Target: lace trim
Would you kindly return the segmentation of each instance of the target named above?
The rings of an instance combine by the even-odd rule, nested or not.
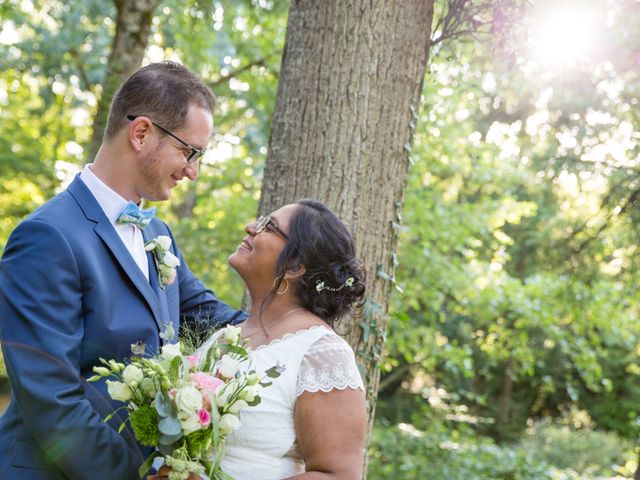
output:
[[[265,348],[272,346],[286,340],[290,338],[309,331],[320,328],[326,329],[328,334],[332,332],[326,327],[322,325],[315,325],[308,328],[296,331],[296,332],[287,333],[281,337],[277,338],[266,344],[264,344],[252,349],[254,351],[258,351]]]
[[[339,385],[337,384],[332,384],[329,386],[316,385],[312,386],[310,385],[302,387],[299,387],[296,393],[296,396],[299,396],[306,392],[315,393],[322,391],[323,393],[327,393],[333,390],[344,390],[348,389],[365,391],[361,381],[356,382],[352,384]]]
[[[296,397],[307,391],[313,393],[320,391],[326,393],[332,390],[359,389],[364,391],[364,386],[356,364],[353,352],[348,343],[334,333],[322,337],[311,346],[303,358],[299,371],[296,392]]]

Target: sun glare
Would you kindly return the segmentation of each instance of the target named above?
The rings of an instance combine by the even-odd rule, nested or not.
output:
[[[593,13],[586,11],[557,10],[548,12],[543,16],[539,17],[532,26],[532,43],[533,55],[537,62],[543,65],[559,68],[570,67],[576,63],[588,57],[598,40],[598,30]]]

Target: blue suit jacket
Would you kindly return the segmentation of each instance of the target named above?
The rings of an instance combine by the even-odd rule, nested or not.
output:
[[[0,421],[0,477],[20,480],[103,479],[138,479],[137,470],[148,453],[137,444],[128,429],[121,435],[116,432],[121,420],[116,418],[108,425],[102,419],[122,403],[110,400],[104,382],[86,383],[100,357],[122,359],[131,355],[131,344],[143,341],[148,351],[157,352],[160,346],[159,333],[162,325],[171,322],[177,333],[180,321],[208,318],[209,323],[222,324],[244,320],[245,314],[220,302],[189,270],[174,242],[171,249],[181,262],[175,282],[164,289],[159,289],[154,258],[149,254],[149,281],[145,278],[93,196],[78,176],[69,187],[24,220],[10,236],[0,263],[0,337],[12,390],[11,401]],[[172,235],[167,226],[156,218],[143,232],[145,241],[160,235]]]

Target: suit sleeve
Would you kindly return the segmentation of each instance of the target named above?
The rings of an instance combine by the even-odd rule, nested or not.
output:
[[[120,435],[103,421],[87,399],[80,374],[80,359],[84,329],[82,312],[83,304],[81,278],[72,249],[61,233],[50,224],[36,220],[27,220],[16,229],[10,238],[0,264],[0,336],[12,390],[28,434],[44,453],[50,463],[54,464],[66,477],[78,480],[102,478],[137,479],[137,465],[132,461],[133,455]]]
[[[202,282],[192,273],[177,246],[172,234],[170,233],[174,248],[174,252],[180,261],[180,266],[178,269],[178,277],[180,292],[180,316],[188,323],[196,323],[204,321],[210,326],[220,326],[239,323],[243,321],[247,318],[247,313],[241,310],[235,310],[225,303],[219,300],[211,290],[206,288]]]

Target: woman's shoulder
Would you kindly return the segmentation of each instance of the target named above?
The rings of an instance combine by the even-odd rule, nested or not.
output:
[[[297,392],[298,396],[305,392],[328,392],[332,390],[356,389],[363,390],[364,388],[361,376],[359,372],[353,350],[347,341],[334,331],[327,330],[310,344],[301,361],[298,378]]]

